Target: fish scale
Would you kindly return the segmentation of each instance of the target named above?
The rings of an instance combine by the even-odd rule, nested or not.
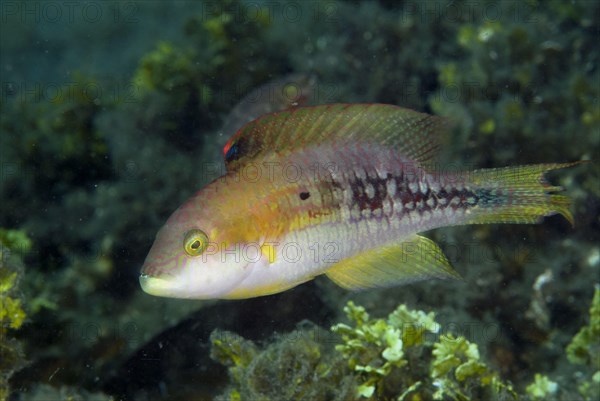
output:
[[[406,230],[428,226],[432,227],[448,222],[447,214],[452,214],[457,218],[478,205],[480,195],[475,191],[459,186],[447,186],[437,181],[430,175],[422,173],[425,177],[421,180],[410,179],[407,174],[401,173],[394,175],[386,172],[385,177],[375,174],[353,172],[345,176],[345,180],[337,183],[341,187],[346,186],[350,188],[351,197],[345,205],[351,211],[348,216],[349,222],[355,222],[367,219],[385,220],[389,223],[393,221],[400,221],[399,225],[387,224],[392,227],[396,226]],[[486,195],[489,203],[491,199],[491,190],[484,190],[481,194]],[[450,181],[454,182],[463,181],[462,177],[454,176]]]

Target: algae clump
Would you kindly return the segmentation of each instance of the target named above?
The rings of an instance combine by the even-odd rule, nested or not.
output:
[[[535,377],[534,382],[526,387],[526,393],[534,399],[546,399],[550,395],[555,394],[558,388],[558,384],[552,381],[546,376],[540,374],[536,374]]]
[[[336,350],[340,351],[357,377],[359,384],[355,395],[364,398],[382,400],[435,400],[508,399],[518,399],[510,384],[503,383],[497,374],[481,361],[477,345],[469,342],[464,337],[455,337],[451,334],[439,335],[441,327],[435,320],[434,312],[427,313],[408,309],[405,305],[401,305],[385,319],[371,319],[364,309],[349,302],[344,309],[349,319],[354,323],[354,327],[343,324],[336,325],[331,329],[342,336],[343,344],[337,345]]]
[[[439,335],[441,327],[435,320],[435,314],[411,309],[401,304],[385,319],[372,319],[362,306],[349,302],[344,309],[351,324],[340,323],[332,326],[333,335],[317,327],[299,330],[276,338],[273,342],[263,347],[232,333],[216,330],[211,336],[211,357],[229,368],[231,383],[226,392],[217,400],[277,400],[284,399],[307,400],[383,400],[414,401],[437,400],[518,399],[517,393],[480,359],[478,347],[464,338],[451,335]]]
[[[1,357],[0,362],[0,401],[7,400],[9,393],[8,381],[13,372],[22,367],[25,362],[20,343],[11,336],[10,330],[19,329],[23,324],[27,316],[23,309],[17,286],[22,275],[22,269],[21,254],[28,252],[31,247],[31,242],[23,231],[0,229],[0,353]]]
[[[566,349],[567,357],[571,363],[578,365],[585,365],[592,370],[591,378],[582,382],[578,387],[579,393],[585,397],[596,397],[600,392],[600,286],[596,285],[594,295],[590,309],[590,321],[588,325],[581,328],[579,332],[574,336],[571,342]]]
[[[518,400],[559,399],[573,390],[568,383],[559,382],[537,372],[532,383],[517,391],[482,359],[478,345],[461,336],[442,332],[442,326],[436,322],[434,313],[408,309],[405,305],[400,305],[385,319],[371,317],[364,308],[349,301],[344,310],[350,324],[338,323],[331,328],[333,334],[314,326],[278,336],[267,345],[259,345],[236,334],[217,330],[211,334],[211,358],[228,367],[231,381],[227,390],[216,400],[347,400],[416,401],[439,400],[467,401],[472,400]],[[600,378],[598,367],[600,323],[600,289],[596,288],[589,325],[582,328],[566,350],[570,362],[587,365],[592,368],[591,378],[579,384],[580,399],[595,399],[598,393]]]
[[[353,399],[353,383],[351,377],[345,377],[345,372],[335,354],[326,351],[324,346],[318,340],[318,334],[324,329],[316,328],[309,330],[301,330],[278,337],[276,341],[261,349],[251,341],[231,332],[216,330],[211,335],[211,358],[228,367],[232,385],[217,400],[297,400],[316,401],[323,400],[348,401]]]

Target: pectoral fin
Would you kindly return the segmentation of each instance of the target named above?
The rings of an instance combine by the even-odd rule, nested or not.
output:
[[[395,286],[431,278],[450,279],[461,279],[460,275],[452,268],[440,248],[431,239],[416,235],[408,240],[367,251],[356,256],[340,261],[325,273],[330,279],[343,288],[354,290]]]
[[[273,264],[275,262],[276,258],[276,252],[273,243],[265,243],[260,247],[262,255],[262,256],[266,258],[267,261],[268,259],[269,264]]]

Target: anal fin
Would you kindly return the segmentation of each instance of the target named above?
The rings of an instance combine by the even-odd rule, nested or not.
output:
[[[407,240],[370,250],[353,257],[341,261],[330,268],[326,273],[329,278],[341,287],[352,290],[358,290],[372,288],[381,288],[395,286],[432,278],[447,279],[461,279],[460,275],[454,270],[440,248],[431,239],[416,235]]]

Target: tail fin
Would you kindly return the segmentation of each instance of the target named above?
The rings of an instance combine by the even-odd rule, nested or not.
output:
[[[470,181],[474,187],[473,192],[478,196],[478,208],[473,209],[472,217],[467,222],[471,224],[498,223],[537,223],[545,216],[560,214],[574,226],[574,218],[569,208],[571,201],[568,196],[554,193],[561,191],[562,187],[549,185],[544,178],[545,173],[552,170],[570,167],[579,164],[580,162],[571,163],[541,164],[537,165],[509,167],[495,169],[475,170],[472,174]]]

